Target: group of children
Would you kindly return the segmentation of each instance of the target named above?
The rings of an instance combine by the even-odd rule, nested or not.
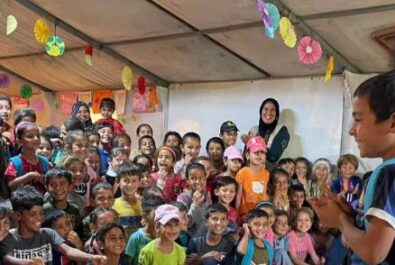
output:
[[[235,147],[238,133],[238,127],[231,121],[224,122],[220,128],[219,137],[212,137],[206,145],[207,156],[201,156],[201,139],[197,133],[189,132],[182,136],[174,131],[167,132],[160,147],[156,147],[151,126],[142,123],[137,129],[138,149],[131,150],[132,141],[120,122],[111,117],[116,105],[111,99],[103,99],[100,108],[103,118],[93,124],[90,118],[88,104],[78,101],[73,108],[73,117],[60,128],[53,126],[42,128],[36,124],[34,111],[28,108],[15,111],[13,128],[7,124],[13,105],[8,97],[0,95],[0,117],[2,121],[1,155],[8,158],[1,174],[1,180],[8,188],[2,190],[2,198],[11,200],[12,210],[4,206],[0,206],[0,254],[4,263],[21,264],[136,264],[144,265],[219,264],[340,264],[348,258],[348,250],[342,245],[340,231],[331,229],[319,220],[309,204],[309,199],[335,194],[356,210],[360,209],[360,196],[364,189],[362,178],[356,175],[359,161],[351,154],[342,155],[335,167],[324,157],[312,163],[306,158],[282,158],[270,173],[266,168],[266,153],[268,149],[263,138],[259,136],[249,138],[243,153]]]

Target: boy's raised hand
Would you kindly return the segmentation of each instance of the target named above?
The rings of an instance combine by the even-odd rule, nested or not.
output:
[[[92,255],[91,261],[93,265],[106,265],[107,263],[107,257],[103,255]]]
[[[244,223],[243,226],[244,236],[249,236],[250,235],[250,231],[248,223]]]
[[[74,231],[70,231],[67,236],[66,240],[72,244],[78,249],[82,250],[83,249],[83,245],[81,240],[78,234]]]

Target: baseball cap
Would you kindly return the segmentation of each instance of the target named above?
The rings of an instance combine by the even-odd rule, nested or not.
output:
[[[231,121],[227,121],[223,122],[220,128],[220,133],[234,131],[239,131],[235,123]]]
[[[170,220],[175,219],[179,220],[179,212],[178,208],[172,205],[168,204],[166,204],[159,206],[155,211],[155,222],[159,222],[163,225],[167,224]]]
[[[238,149],[234,146],[229,146],[229,147],[225,149],[224,153],[224,157],[225,157],[229,160],[235,159],[239,159],[243,161],[243,158],[241,154]]]
[[[265,140],[260,136],[256,136],[251,138],[250,138],[247,143],[247,147],[249,151],[254,153],[255,152],[260,151],[267,152],[267,148],[265,142]]]

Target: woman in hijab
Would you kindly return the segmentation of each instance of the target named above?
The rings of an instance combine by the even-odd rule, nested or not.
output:
[[[288,145],[290,139],[290,135],[286,126],[284,125],[278,124],[280,112],[279,104],[278,101],[272,98],[266,98],[262,103],[259,110],[260,117],[259,120],[259,125],[251,128],[248,135],[244,134],[242,136],[242,140],[245,144],[250,137],[258,136],[258,135],[264,138],[267,145],[268,150],[266,155],[267,157],[267,161],[269,165],[274,165],[280,158]]]
[[[78,101],[73,105],[72,110],[72,116],[73,118],[77,118],[82,121],[85,131],[89,130],[93,125],[90,115],[90,110],[88,104],[82,101]]]

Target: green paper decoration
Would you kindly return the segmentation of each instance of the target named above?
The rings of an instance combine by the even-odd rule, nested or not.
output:
[[[27,100],[28,99],[32,97],[33,93],[31,86],[27,84],[23,84],[22,86],[21,84],[20,91],[20,95],[22,98]]]
[[[65,44],[62,38],[57,36],[52,35],[52,36],[49,37],[48,41],[45,45],[45,50],[49,56],[58,57],[63,55],[65,50]]]

